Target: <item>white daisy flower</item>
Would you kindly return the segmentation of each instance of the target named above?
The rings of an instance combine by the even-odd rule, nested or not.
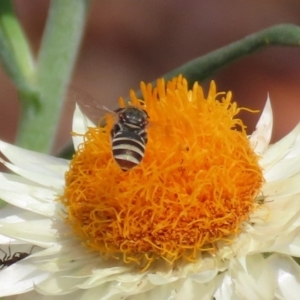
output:
[[[242,121],[236,117],[240,110],[231,100],[231,93],[217,93],[214,81],[205,100],[201,87],[196,83],[192,90],[188,89],[186,80],[180,76],[165,84],[161,79],[155,89],[142,83],[143,103],[131,92],[131,105],[147,110],[151,123],[146,129],[148,137],[144,156],[136,167],[124,173],[113,158],[110,133],[115,121],[111,115],[106,115],[106,127],[97,127],[76,108],[73,123],[75,154],[71,162],[13,146],[1,141],[0,150],[6,159],[1,159],[2,163],[15,174],[0,173],[0,197],[8,204],[0,210],[0,296],[9,299],[128,299],[132,300],[161,299],[252,299],[298,299],[300,292],[300,269],[294,257],[300,257],[300,124],[278,143],[269,146],[273,122],[271,106],[268,99],[253,135],[248,137]],[[120,107],[126,105],[121,98]]]

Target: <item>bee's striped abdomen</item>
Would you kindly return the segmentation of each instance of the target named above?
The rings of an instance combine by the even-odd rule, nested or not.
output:
[[[112,146],[112,153],[115,160],[122,170],[125,171],[129,170],[138,165],[142,160],[144,156],[145,148],[147,141],[147,137],[146,126],[148,122],[148,116],[147,112],[143,109],[132,106],[122,108],[118,109],[118,119],[111,130]]]
[[[139,132],[134,131],[120,130],[113,136],[112,141],[112,150],[113,156],[116,161],[122,170],[125,171],[129,170],[138,165],[142,160],[144,156],[145,148],[146,141],[144,137],[146,132],[143,129]]]

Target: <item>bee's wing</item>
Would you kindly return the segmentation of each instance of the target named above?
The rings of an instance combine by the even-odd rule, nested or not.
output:
[[[71,106],[74,107],[76,103],[77,104],[84,115],[88,117],[94,124],[97,124],[102,115],[105,113],[101,110],[99,102],[97,102],[95,98],[94,98],[86,92],[83,91],[76,87],[72,86],[69,90],[67,96],[67,101],[70,102]]]
[[[71,86],[67,94],[66,101],[70,103],[66,105],[70,106],[69,105],[74,109],[75,105],[76,102],[80,109],[84,115],[88,117],[94,124],[98,125],[100,120],[103,119],[104,115],[108,112],[114,114],[116,113],[112,110],[101,104],[101,99],[100,101],[93,97],[88,93],[83,91],[76,87],[72,86]]]

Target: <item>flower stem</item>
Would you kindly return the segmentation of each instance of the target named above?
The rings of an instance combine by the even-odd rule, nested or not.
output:
[[[22,111],[21,122],[18,130],[16,144],[22,147],[42,152],[50,152],[52,147],[59,120],[65,92],[70,79],[79,47],[84,27],[89,0],[52,0],[50,6],[49,14],[40,50],[38,56],[35,80],[35,88],[28,91],[18,91],[21,99]]]

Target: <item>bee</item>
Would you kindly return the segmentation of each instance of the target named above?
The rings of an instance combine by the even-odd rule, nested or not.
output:
[[[9,250],[8,254],[4,251],[1,248],[0,251],[4,253],[4,257],[1,259],[0,260],[0,270],[13,264],[29,256],[31,253],[34,246],[32,246],[30,253],[22,252],[15,252],[12,256],[11,253],[10,247],[8,248]]]
[[[142,160],[144,156],[145,149],[147,142],[147,135],[146,126],[147,126],[149,117],[146,111],[143,109],[132,106],[126,106],[128,107],[121,108],[116,111],[117,117],[117,121],[114,125],[111,131],[112,149],[112,154],[115,160],[120,167],[123,171],[127,171],[138,165]]]
[[[106,122],[104,117],[99,120],[99,112],[104,111],[109,112],[115,120],[113,127],[110,132],[111,142],[111,149],[112,155],[117,164],[123,171],[127,171],[138,165],[143,159],[147,142],[147,133],[146,129],[149,117],[145,109],[138,107],[133,104],[127,105],[116,110],[111,110],[104,106],[100,105],[95,100],[93,97],[76,89],[72,88],[68,98],[75,100],[80,107],[82,111],[89,119],[100,127],[106,127]]]

